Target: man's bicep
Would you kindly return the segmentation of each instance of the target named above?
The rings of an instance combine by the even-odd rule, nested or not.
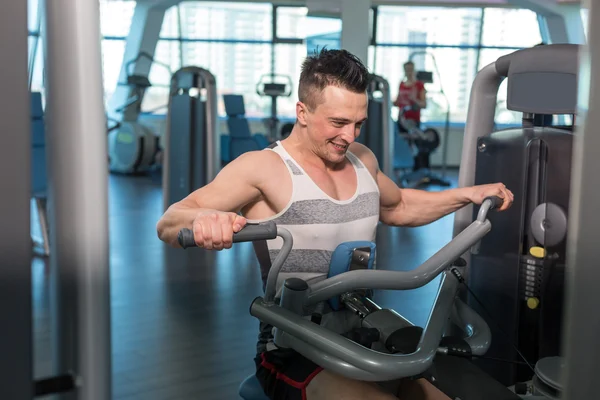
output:
[[[380,194],[380,204],[382,211],[388,210],[392,210],[399,206],[401,202],[402,196],[401,190],[393,180],[391,179],[380,170],[378,168],[377,173],[377,178],[376,180],[379,188]]]
[[[185,207],[215,209],[220,211],[239,212],[245,205],[258,199],[261,195],[257,182],[260,178],[260,170],[256,168],[257,160],[256,154],[244,154],[225,166],[218,174],[213,181],[203,187],[196,190],[180,202]]]

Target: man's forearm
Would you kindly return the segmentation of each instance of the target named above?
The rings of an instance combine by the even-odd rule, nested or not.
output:
[[[183,228],[187,228],[191,229],[195,218],[204,209],[190,207],[179,204],[174,204],[167,210],[161,219],[157,222],[157,232],[159,239],[175,247],[179,247],[177,239],[179,231]]]
[[[431,192],[413,189],[402,189],[402,200],[400,204],[396,209],[392,211],[391,220],[394,225],[405,226],[419,226],[426,225],[439,219],[471,203],[472,188],[459,188],[436,192]]]

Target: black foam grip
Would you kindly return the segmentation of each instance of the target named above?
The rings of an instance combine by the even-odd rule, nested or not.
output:
[[[503,203],[503,199],[497,196],[490,196],[486,198],[485,197],[484,201],[488,200],[492,201],[491,202],[490,210],[493,209],[501,207]]]
[[[194,234],[192,230],[185,228],[184,228],[179,231],[178,236],[178,242],[182,248],[196,247],[195,239],[194,238]]]
[[[233,234],[233,238],[232,239],[233,243],[246,242],[260,240],[266,240],[275,239],[277,236],[277,225],[272,221],[261,223],[248,223],[238,232]],[[196,247],[196,244],[193,231],[184,227],[178,234],[178,242],[182,248]]]
[[[233,235],[233,242],[235,243],[252,241],[263,240],[269,240],[277,238],[277,228],[276,224],[272,220],[267,222],[255,224],[253,223],[247,223],[243,229]]]

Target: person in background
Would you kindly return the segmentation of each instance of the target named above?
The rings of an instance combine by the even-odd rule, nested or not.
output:
[[[405,79],[400,83],[397,97],[393,104],[399,108],[398,126],[401,133],[406,133],[407,131],[400,122],[400,117],[403,113],[405,119],[412,122],[416,127],[420,127],[421,109],[427,106],[425,86],[423,82],[416,79],[415,64],[411,61],[404,63]]]

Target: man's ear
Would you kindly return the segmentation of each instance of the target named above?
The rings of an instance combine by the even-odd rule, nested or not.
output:
[[[299,100],[296,104],[296,110],[297,120],[300,125],[305,126],[307,125],[308,110],[307,105],[300,101]]]

